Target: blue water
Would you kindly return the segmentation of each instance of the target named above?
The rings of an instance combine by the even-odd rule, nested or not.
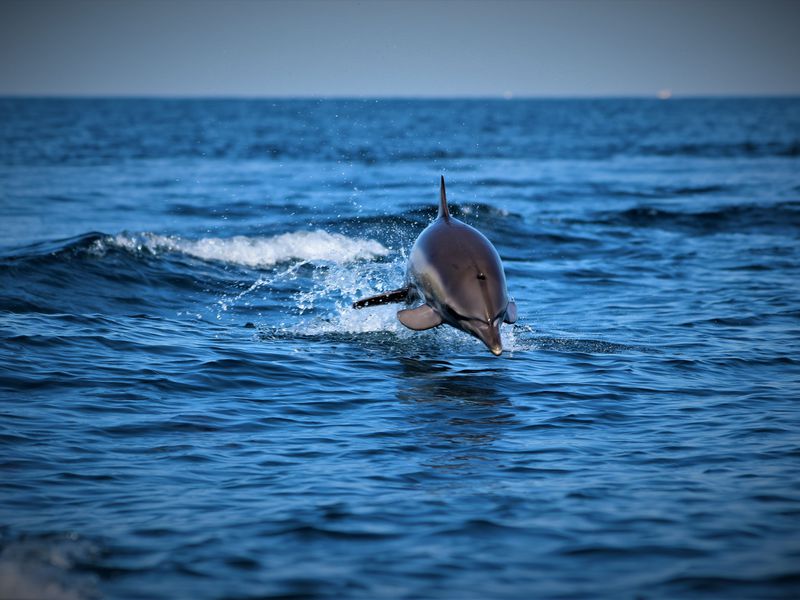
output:
[[[475,598],[790,598],[800,591],[800,99],[465,101],[265,101],[0,99],[0,598]],[[399,286],[409,245],[436,214],[439,174],[446,175],[452,212],[490,237],[502,257],[521,320],[502,329],[506,353],[496,359],[480,342],[449,327],[419,333],[403,329],[390,306],[353,311],[352,300]]]

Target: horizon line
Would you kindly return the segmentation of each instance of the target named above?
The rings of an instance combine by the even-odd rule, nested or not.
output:
[[[654,93],[580,94],[469,94],[442,95],[430,94],[394,94],[380,95],[358,94],[278,94],[274,95],[223,93],[198,94],[158,93],[12,93],[0,93],[0,99],[98,100],[103,99],[132,100],[255,100],[278,101],[296,100],[309,101],[344,100],[376,101],[387,100],[432,100],[451,101],[455,100],[498,101],[533,100],[590,100],[597,99],[618,100],[633,99],[667,101],[701,99],[793,99],[800,98],[800,92],[770,93],[749,92],[731,93],[678,93],[668,90],[666,97],[662,91]]]

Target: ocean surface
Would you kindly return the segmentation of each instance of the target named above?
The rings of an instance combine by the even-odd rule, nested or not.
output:
[[[0,598],[295,599],[796,598],[800,590],[800,99],[568,100],[200,100],[4,98],[0,108]],[[484,232],[500,253],[521,319],[502,328],[506,353],[494,358],[480,342],[449,327],[414,333],[396,322],[396,305],[353,311],[351,301],[401,285],[409,247],[435,213],[443,173],[453,214]]]

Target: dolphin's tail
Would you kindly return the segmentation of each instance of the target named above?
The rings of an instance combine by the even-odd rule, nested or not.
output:
[[[409,293],[409,287],[405,287],[381,294],[365,298],[357,301],[352,304],[353,309],[358,309],[376,305],[401,302],[405,301]]]
[[[449,219],[450,217],[449,209],[447,203],[446,194],[445,183],[443,175],[441,176],[440,191],[440,204],[439,208],[438,217],[441,218]]]

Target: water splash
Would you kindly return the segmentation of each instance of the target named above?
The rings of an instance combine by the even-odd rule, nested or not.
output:
[[[397,305],[378,306],[360,310],[352,309],[352,303],[357,299],[385,292],[403,285],[406,260],[405,253],[400,253],[391,260],[383,262],[372,262],[344,265],[331,265],[326,268],[313,270],[311,287],[295,293],[296,304],[302,318],[293,328],[294,332],[301,335],[321,335],[331,333],[345,333],[390,332],[398,334],[404,330],[396,320]]]
[[[219,309],[216,316],[217,320],[221,319],[222,313],[237,305],[243,301],[245,297],[263,288],[267,288],[280,281],[291,280],[298,278],[298,271],[305,265],[309,264],[308,261],[299,261],[291,265],[287,268],[276,273],[269,277],[260,277],[254,282],[242,291],[235,294],[224,294],[215,304]],[[245,306],[249,304],[249,301],[244,301]]]
[[[91,541],[73,534],[53,534],[55,535],[29,536],[3,540],[0,555],[0,598],[35,598],[45,600],[83,600],[98,598],[96,577],[81,570],[80,565],[95,559],[100,551],[99,547]]]

